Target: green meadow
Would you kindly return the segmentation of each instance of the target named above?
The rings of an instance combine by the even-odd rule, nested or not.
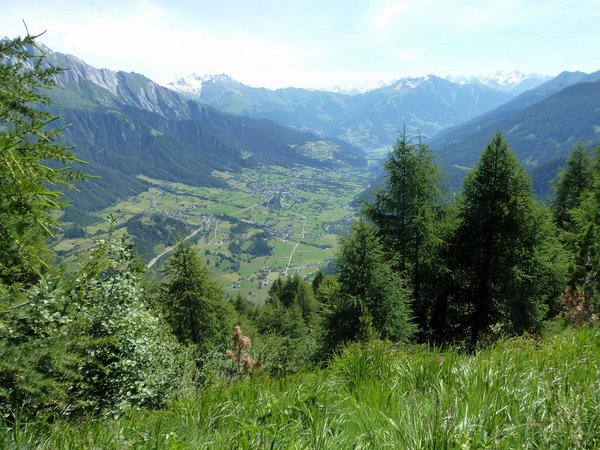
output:
[[[354,344],[343,349],[324,367],[310,372],[273,378],[257,373],[230,383],[223,383],[175,401],[163,410],[131,410],[120,417],[101,421],[93,420],[23,423],[17,428],[4,427],[0,432],[1,448],[89,449],[408,449],[600,449],[600,328],[565,329],[558,334],[537,340],[524,336],[501,341],[471,356],[451,348],[445,351],[424,347],[398,347],[378,341],[367,344]]]

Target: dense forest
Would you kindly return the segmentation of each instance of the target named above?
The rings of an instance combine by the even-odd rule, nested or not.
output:
[[[0,404],[3,447],[17,446],[21,427],[26,423],[62,424],[66,431],[80,420],[106,420],[138,410],[162,409],[194,397],[223,403],[214,387],[235,386],[258,394],[272,387],[275,393],[297,373],[309,384],[311,370],[331,370],[340,387],[353,381],[352,396],[369,384],[370,395],[400,402],[401,389],[418,391],[433,374],[446,376],[470,357],[517,377],[515,366],[527,371],[525,359],[502,361],[502,350],[530,352],[529,360],[544,365],[529,343],[562,330],[583,346],[591,339],[597,356],[600,297],[600,151],[577,142],[554,182],[555,195],[551,205],[541,204],[533,194],[530,178],[499,133],[491,137],[478,163],[468,174],[459,193],[445,193],[433,153],[428,146],[401,132],[385,163],[386,183],[370,201],[363,201],[361,218],[339,242],[335,275],[318,274],[310,282],[294,275],[272,282],[265,305],[250,305],[244,298],[228,299],[191,242],[180,240],[166,262],[160,282],[150,277],[133,253],[133,244],[116,232],[99,241],[70,268],[57,263],[47,243],[60,224],[62,190],[85,178],[71,149],[58,143],[62,130],[52,125],[57,118],[49,112],[47,90],[55,86],[54,77],[61,69],[44,67],[43,52],[31,54],[35,36],[0,41]],[[585,375],[573,377],[574,389],[586,384],[585,414],[571,420],[580,424],[582,448],[599,446],[598,417],[598,369],[593,360],[584,360]],[[279,424],[296,420],[295,415],[310,414],[317,418],[327,398],[334,399],[334,389],[322,381],[323,399],[290,382],[306,398],[283,414]],[[418,361],[430,369],[390,390],[388,383],[399,377],[392,367],[390,353]],[[222,445],[256,449],[268,446],[267,441],[249,431]],[[263,255],[270,250],[257,234],[248,251]],[[424,401],[430,408],[445,395],[441,387],[436,401],[429,391]],[[563,351],[539,340],[539,346],[547,355]],[[153,232],[139,220],[126,225]],[[46,445],[60,447],[78,446],[65,441]],[[255,429],[274,419],[266,413]],[[521,342],[521,351],[506,342]],[[332,448],[312,442],[304,446]],[[564,436],[555,442],[574,442]],[[456,374],[448,389],[463,375]],[[257,400],[248,393],[248,405]],[[413,348],[416,354],[398,352]],[[554,408],[548,416],[561,414]]]

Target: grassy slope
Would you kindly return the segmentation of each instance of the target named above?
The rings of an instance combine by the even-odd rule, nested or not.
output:
[[[544,448],[600,448],[600,329],[569,330],[540,342],[527,338],[510,339],[474,356],[425,349],[395,350],[379,342],[366,349],[356,346],[348,347],[327,369],[280,379],[267,379],[258,376],[177,401],[162,411],[132,411],[122,418],[108,422],[85,421],[78,424],[59,422],[46,428],[33,424],[18,435],[0,431],[0,442],[3,448],[12,445],[17,448],[101,448],[110,449],[133,448],[249,448],[319,448],[334,449],[357,448]]]

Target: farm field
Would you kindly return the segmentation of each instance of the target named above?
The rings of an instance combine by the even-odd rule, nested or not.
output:
[[[118,203],[98,213],[98,222],[85,228],[86,238],[60,240],[55,247],[67,260],[91,245],[91,236],[98,238],[109,230],[108,216],[114,216],[121,231],[132,218],[141,216],[143,221],[158,217],[173,219],[183,223],[215,276],[223,285],[230,296],[242,295],[252,302],[259,303],[265,300],[270,282],[279,277],[296,273],[304,277],[309,277],[332,261],[339,234],[345,231],[356,212],[350,204],[368,183],[370,172],[347,168],[327,171],[304,167],[289,169],[271,166],[235,173],[215,173],[228,184],[229,188],[204,188],[140,177],[152,185],[147,191]],[[169,243],[158,240],[152,246],[152,258],[143,258],[150,270],[159,274],[161,266],[168,257]]]

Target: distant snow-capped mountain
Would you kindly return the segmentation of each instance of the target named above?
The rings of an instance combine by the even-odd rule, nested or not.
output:
[[[399,79],[389,84],[388,87],[394,90],[398,91],[402,91],[415,89],[427,82],[436,82],[436,80],[440,80],[440,78],[433,75],[427,75],[420,77],[410,77]]]
[[[267,119],[299,131],[309,131],[324,137],[330,136],[341,139],[363,148],[379,148],[387,146],[394,142],[399,129],[405,125],[408,132],[430,137],[447,127],[452,126],[490,110],[511,99],[513,94],[481,84],[459,84],[431,75],[421,77],[403,78],[394,81],[345,86],[330,90],[321,90],[294,88],[272,89],[252,87],[236,81],[225,75],[209,76],[190,75],[165,84],[170,88],[225,112],[261,119]]]
[[[205,86],[213,86],[218,85],[230,89],[240,88],[246,86],[225,74],[209,74],[201,75],[193,73],[189,75],[178,75],[174,81],[163,83],[164,86],[193,98],[201,98]],[[305,89],[307,90],[328,92],[347,95],[357,95],[390,85],[396,80],[378,80],[376,81],[367,81],[343,83],[325,87],[321,89]]]
[[[534,88],[553,77],[537,74],[538,73],[525,74],[519,71],[504,72],[499,71],[494,74],[482,76],[471,76],[445,77],[450,81],[460,84],[482,84],[514,95],[518,95],[526,91]]]
[[[192,98],[197,99],[202,97],[202,93],[206,86],[215,86],[217,85],[231,92],[240,94],[239,88],[244,86],[242,84],[225,74],[216,74],[200,75],[194,73],[184,76],[178,76],[175,81],[167,82],[164,86]]]
[[[392,80],[377,80],[375,81],[367,81],[343,83],[323,88],[323,91],[331,92],[336,93],[347,95],[356,95],[363,94],[370,91],[384,87],[389,86],[395,82]]]
[[[503,72],[499,71],[492,75],[478,76],[448,76],[444,79],[460,85],[474,84],[486,86],[515,96],[538,86],[553,77],[533,73],[526,74],[519,71]],[[202,99],[204,90],[208,85],[212,90],[217,86],[228,91],[233,94],[241,95],[244,91],[245,85],[224,74],[210,75],[200,75],[193,73],[185,76],[178,76],[174,81],[168,82],[164,86],[195,99]],[[423,77],[413,77],[390,80],[382,80],[364,81],[353,83],[342,83],[321,89],[320,91],[354,96],[367,93],[376,90],[393,86],[398,90],[413,89],[421,83],[427,81],[435,75],[428,75]],[[318,89],[309,89],[318,91]]]

